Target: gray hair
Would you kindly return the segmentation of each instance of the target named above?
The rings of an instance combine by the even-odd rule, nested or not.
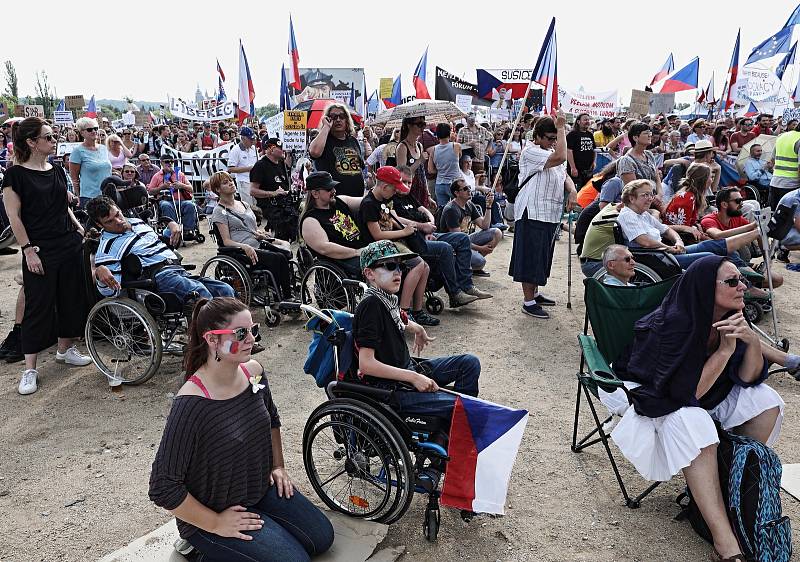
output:
[[[617,259],[620,254],[624,251],[628,249],[626,246],[618,244],[610,244],[604,251],[602,256],[602,260],[603,266],[607,268],[609,262]]]

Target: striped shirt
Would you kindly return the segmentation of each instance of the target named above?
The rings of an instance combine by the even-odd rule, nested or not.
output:
[[[526,209],[528,219],[549,223],[560,223],[563,213],[566,176],[566,163],[553,167],[545,168],[546,163],[552,152],[544,149],[533,143],[529,143],[520,155],[518,181],[523,183],[532,173],[536,173],[522,188],[514,204],[514,220],[521,220]]]
[[[163,243],[153,229],[139,219],[129,218],[131,229],[121,234],[102,231],[95,259],[95,266],[106,266],[111,272],[118,283],[122,284],[122,259],[126,256],[131,254],[138,257],[143,269],[168,260],[177,260],[177,256]],[[96,286],[105,297],[118,296],[120,291],[112,289],[98,281]]]
[[[254,394],[250,386],[237,396],[226,400],[216,400],[193,395],[179,395],[174,400],[151,472],[148,497],[157,505],[170,511],[178,508],[189,493],[202,504],[218,513],[234,505],[251,506],[261,500],[269,488],[272,465],[271,429],[280,427],[280,419],[265,377],[261,382],[265,387]],[[198,530],[195,526],[178,519],[177,524],[180,536],[186,539]]]

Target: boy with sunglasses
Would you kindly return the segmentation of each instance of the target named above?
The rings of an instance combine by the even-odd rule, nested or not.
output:
[[[402,276],[403,262],[417,256],[410,252],[400,252],[392,241],[382,240],[370,244],[361,253],[360,261],[364,277],[369,286],[357,308],[353,320],[353,338],[358,352],[359,376],[365,383],[394,391],[394,402],[401,414],[422,414],[435,415],[449,420],[455,399],[454,395],[438,391],[440,385],[453,384],[454,391],[476,397],[481,366],[478,357],[468,354],[431,359],[415,363],[410,356],[404,333],[414,335],[413,351],[419,354],[434,338],[429,337],[424,328],[409,318],[399,307],[397,294]]]

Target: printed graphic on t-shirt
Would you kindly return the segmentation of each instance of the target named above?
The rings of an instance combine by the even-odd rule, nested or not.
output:
[[[345,175],[354,175],[361,174],[361,158],[359,153],[356,149],[349,147],[335,147],[333,151],[335,162],[335,169],[338,174]]]
[[[469,233],[469,228],[471,221],[471,217],[467,214],[463,214],[461,219],[460,221],[460,225],[459,227],[461,232],[468,233]]]
[[[380,216],[378,222],[381,231],[393,231],[393,222],[392,218],[391,213],[393,209],[393,202],[389,201],[388,203],[385,202],[380,204]]]
[[[594,149],[593,137],[589,136],[580,136],[580,151],[593,151]]]
[[[336,231],[341,234],[343,238],[349,241],[354,241],[358,239],[360,235],[360,232],[354,220],[349,216],[338,210],[336,210],[330,220]]]

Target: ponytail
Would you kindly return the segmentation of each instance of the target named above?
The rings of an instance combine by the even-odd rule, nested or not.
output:
[[[203,335],[210,330],[219,329],[226,325],[234,315],[248,309],[239,299],[231,297],[220,297],[212,299],[201,298],[196,302],[192,312],[191,322],[189,326],[189,340],[184,353],[183,365],[186,379],[193,375],[208,361],[210,352],[208,344]]]

